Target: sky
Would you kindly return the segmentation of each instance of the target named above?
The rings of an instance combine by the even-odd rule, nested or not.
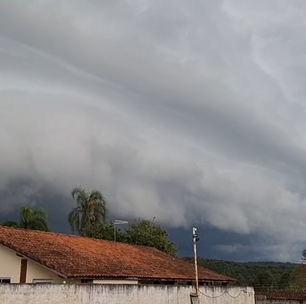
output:
[[[106,197],[112,219],[154,218],[169,230],[171,238],[180,245],[180,255],[192,255],[191,227],[197,227],[200,235],[199,256],[245,261],[252,260],[298,261],[302,249],[306,248],[306,107],[306,77],[306,2],[302,0],[204,0],[200,1],[164,0],[27,0],[0,0],[0,219],[16,218],[20,205],[40,206],[48,210],[51,226],[55,231],[68,232],[67,214],[74,205],[70,192],[76,186],[102,191]]]

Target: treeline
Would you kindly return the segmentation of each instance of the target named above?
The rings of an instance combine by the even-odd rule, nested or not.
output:
[[[116,222],[108,220],[108,208],[106,200],[102,193],[96,190],[88,191],[80,187],[75,187],[71,193],[76,202],[75,206],[67,216],[68,222],[71,228],[72,233],[85,237],[121,242],[138,245],[154,247],[175,257],[178,247],[170,241],[166,230],[153,220],[141,219],[131,222],[124,222],[126,229],[121,229],[116,226]],[[21,206],[18,221],[7,220],[0,225],[18,228],[46,231],[50,231],[47,212],[42,208],[32,208],[28,206]]]
[[[304,269],[304,265],[292,263],[270,262],[237,262],[217,260],[212,259],[198,258],[198,264],[206,268],[211,270],[237,279],[239,284],[252,286],[257,289],[275,289],[290,290],[294,289],[299,290],[306,288],[306,268]],[[193,258],[186,257],[184,259],[193,263]]]

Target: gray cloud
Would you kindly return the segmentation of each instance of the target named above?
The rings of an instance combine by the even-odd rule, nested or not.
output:
[[[251,237],[261,240],[252,245],[237,241],[231,245],[222,240],[213,246],[230,255],[238,250],[258,254],[258,244],[266,244],[261,252],[262,256],[279,259],[297,259],[296,249],[305,241],[306,216],[305,201],[306,154],[304,85],[306,40],[304,36],[306,4],[298,0],[286,1],[204,1],[197,3],[162,1],[115,0],[109,1],[26,1],[3,0],[0,4],[0,173],[0,210],[4,215],[14,211],[20,204],[31,203],[43,205],[50,209],[56,196],[61,203],[53,203],[56,208],[67,211],[73,204],[68,192],[76,185],[100,189],[106,194],[113,216],[130,218],[155,216],[165,225],[176,228],[198,225],[228,233]]]

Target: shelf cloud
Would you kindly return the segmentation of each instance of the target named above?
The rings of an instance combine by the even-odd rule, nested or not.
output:
[[[305,29],[306,3],[298,0],[284,1],[245,0],[183,1],[140,0],[34,1],[1,0],[0,6],[0,211],[3,216],[15,212],[23,203],[47,207],[57,206],[57,214],[67,211],[74,203],[70,197],[70,190],[79,184],[88,189],[96,188],[105,193],[112,215],[123,218],[154,217],[168,227],[178,229],[197,225],[204,230],[208,227],[225,234],[232,233],[241,237],[256,236],[256,245],[239,243],[239,238],[229,245],[221,238],[217,246],[224,254],[247,250],[248,254],[260,254],[266,258],[285,260],[295,260],[305,241],[306,221],[305,194],[306,165],[305,56],[306,46]],[[60,200],[61,204],[54,202],[54,196]]]

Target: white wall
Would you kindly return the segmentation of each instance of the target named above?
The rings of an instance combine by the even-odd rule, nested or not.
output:
[[[11,278],[11,283],[19,283],[20,279],[21,258],[16,255],[15,251],[11,250],[6,247],[2,245],[0,245],[0,278]]]
[[[26,283],[33,283],[33,280],[49,280],[53,282],[51,283],[62,283],[66,279],[61,279],[57,274],[42,266],[30,260],[28,260],[27,268],[27,272]]]
[[[0,244],[0,278],[11,278],[11,283],[20,283],[20,278],[21,258],[16,255],[16,252]],[[42,266],[28,259],[27,267],[27,271],[26,282],[32,284],[34,279],[50,279],[54,283],[62,283],[64,279],[59,278],[57,274]]]
[[[68,284],[62,285],[58,284],[38,285],[23,285],[5,284],[0,286],[0,303],[11,304],[37,303],[42,304],[132,304],[190,304],[190,293],[194,291],[192,287],[158,286],[124,285],[80,285]],[[201,292],[205,294],[200,296],[200,304],[254,304],[254,292],[253,288],[231,287],[232,288],[210,287],[201,287]]]
[[[106,280],[93,280],[93,283],[96,284],[110,284],[121,285],[126,284],[137,285],[138,283],[138,281],[136,280],[127,280],[129,279],[121,280],[110,280],[104,279]]]

